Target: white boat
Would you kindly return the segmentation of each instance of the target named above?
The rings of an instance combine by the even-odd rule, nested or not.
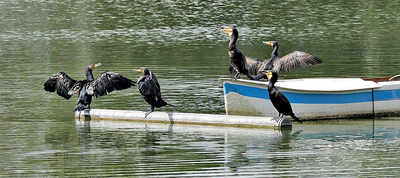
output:
[[[361,117],[379,115],[384,115],[396,113],[400,113],[400,75],[382,78],[309,78],[295,79],[279,80],[275,85],[289,100],[295,114],[301,119],[349,118],[350,117]],[[223,83],[226,114],[231,115],[264,116],[278,116],[278,113],[270,101],[265,81],[256,81],[239,79],[235,80],[228,78],[221,79]]]

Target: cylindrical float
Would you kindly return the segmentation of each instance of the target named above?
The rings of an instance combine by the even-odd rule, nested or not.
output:
[[[147,122],[177,124],[188,124],[203,125],[226,126],[244,127],[267,128],[273,128],[278,129],[282,127],[289,127],[293,124],[290,119],[285,117],[283,118],[268,117],[248,116],[227,115],[211,114],[188,113],[170,112],[153,112],[145,119],[145,112],[141,111],[123,110],[94,109],[79,111],[75,112],[75,119],[84,121],[97,120],[118,120],[142,122]]]

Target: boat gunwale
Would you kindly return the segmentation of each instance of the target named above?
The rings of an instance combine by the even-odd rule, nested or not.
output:
[[[375,82],[377,85],[373,87],[362,88],[358,89],[336,90],[316,90],[310,89],[304,90],[306,89],[300,89],[285,87],[279,85],[280,82],[285,82],[298,80],[307,79],[359,79],[364,80],[361,78],[338,78],[328,77],[326,78],[308,78],[290,79],[278,80],[276,84],[276,87],[283,90],[298,93],[306,93],[317,94],[321,93],[322,94],[333,93],[338,94],[342,93],[361,92],[369,91],[373,89],[378,89],[382,87],[382,86],[381,82]],[[242,79],[233,80],[232,78],[219,78],[218,80],[223,83],[227,82],[240,85],[241,84],[247,86],[249,86],[261,88],[266,88],[268,82],[266,81],[258,81]],[[387,82],[391,82],[393,81],[386,81],[385,80],[385,85],[387,85]],[[394,81],[393,82],[394,83],[398,83],[398,81]]]

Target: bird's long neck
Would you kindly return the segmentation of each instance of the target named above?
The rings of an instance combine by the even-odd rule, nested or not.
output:
[[[271,56],[273,58],[277,58],[278,57],[278,53],[279,45],[278,44],[274,45],[274,46]]]
[[[147,74],[144,75],[147,76],[151,78],[152,80],[153,76],[153,73],[150,72]]]
[[[275,85],[276,81],[277,83],[277,79],[278,77],[276,73],[274,74],[273,75],[269,82],[268,83],[268,90],[273,90],[271,89],[275,87]]]
[[[233,33],[230,38],[229,46],[229,50],[233,50],[236,49],[236,43],[238,38],[238,34]]]
[[[269,91],[273,90],[271,89],[274,88],[275,86],[274,87],[275,83],[276,82],[270,81],[268,82],[268,86],[267,86]]]
[[[270,59],[267,64],[266,68],[263,70],[271,70],[273,69],[275,60],[278,59],[278,53],[279,45],[277,44],[276,43],[273,47],[272,53]]]
[[[91,68],[87,68],[86,71],[86,79],[89,81],[93,81],[94,79],[92,72],[92,69]]]

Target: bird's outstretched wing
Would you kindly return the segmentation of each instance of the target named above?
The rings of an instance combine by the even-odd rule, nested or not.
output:
[[[293,52],[288,54],[278,59],[273,62],[273,70],[277,72],[288,72],[296,68],[303,68],[311,65],[315,65],[323,62],[318,58],[307,53],[299,51],[295,51]]]
[[[55,92],[60,96],[65,97],[63,98],[68,99],[74,94],[70,92],[69,92],[77,82],[77,81],[68,76],[67,74],[63,72],[60,72],[50,77],[49,78],[44,84],[44,90],[51,92]]]
[[[86,89],[88,94],[91,95],[99,96],[103,96],[108,94],[115,90],[121,90],[129,88],[135,85],[135,82],[119,74],[114,72],[106,71],[101,74],[93,81],[88,84]]]
[[[76,81],[76,82],[69,91],[68,94],[71,95],[79,93],[81,90],[85,85],[85,84],[89,82],[88,80],[79,80],[81,81]]]

